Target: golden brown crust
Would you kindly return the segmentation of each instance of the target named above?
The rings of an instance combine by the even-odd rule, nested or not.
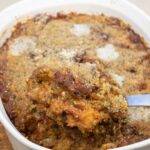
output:
[[[66,14],[59,13],[56,17],[44,14],[40,14],[23,22],[18,22],[14,28],[10,37],[8,38],[0,49],[0,96],[1,96],[8,114],[14,124],[22,134],[32,141],[43,146],[57,150],[63,150],[93,149],[95,150],[112,148],[130,144],[150,137],[148,125],[142,121],[143,125],[142,127],[137,123],[132,122],[132,124],[125,119],[127,117],[127,106],[121,94],[125,96],[131,94],[150,93],[150,72],[148,68],[150,63],[149,50],[143,38],[132,30],[130,26],[126,24],[118,18],[110,17],[103,15],[94,15],[78,14],[74,13]],[[108,62],[100,59],[96,54],[96,50],[103,47],[108,44],[111,44],[120,56],[116,60]],[[72,33],[72,30],[75,24],[87,25],[91,31],[87,34],[79,36]],[[122,87],[112,79],[112,74],[120,80],[124,79]]]
[[[114,84],[111,80],[109,76],[105,75],[106,80],[102,80],[100,76],[98,81],[97,86],[93,85],[89,85],[84,81],[83,81],[79,75],[74,76],[67,67],[67,72],[63,72],[55,70],[52,70],[48,67],[43,67],[35,70],[32,75],[28,80],[29,90],[29,98],[37,102],[37,105],[40,104],[47,106],[46,114],[58,124],[63,126],[66,125],[70,127],[75,127],[79,128],[83,132],[88,132],[94,130],[97,125],[104,122],[108,122],[114,118],[120,121],[127,116],[127,104],[124,98],[120,94],[117,85],[112,85]]]

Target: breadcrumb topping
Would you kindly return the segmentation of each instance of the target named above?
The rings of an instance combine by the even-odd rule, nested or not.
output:
[[[149,69],[150,63],[150,59],[149,50],[143,38],[132,30],[129,25],[116,18],[98,14],[92,15],[72,13],[66,14],[58,13],[55,17],[48,14],[40,14],[23,21],[18,22],[14,27],[10,34],[8,32],[0,41],[0,94],[9,117],[17,129],[26,137],[33,142],[54,150],[104,150],[134,143],[150,138],[149,119],[149,107],[143,108],[136,108],[128,107],[125,98],[126,95],[137,94],[150,93],[150,73]]]

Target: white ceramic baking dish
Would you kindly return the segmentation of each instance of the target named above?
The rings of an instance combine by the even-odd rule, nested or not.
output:
[[[49,12],[53,14],[54,14],[61,11],[65,12],[76,11],[74,12],[93,13],[95,14],[100,13],[104,13],[104,14],[118,17],[122,19],[131,25],[133,29],[145,38],[148,44],[149,43],[150,45],[150,18],[143,12],[128,1],[126,0],[43,0],[24,0],[19,2],[0,12],[0,33],[4,33],[3,32],[11,23],[15,22],[19,19],[18,18],[26,16],[30,16],[39,12]],[[14,149],[15,150],[48,150],[48,149],[40,146],[31,142],[21,135],[16,129],[11,122],[7,116],[2,104],[1,100],[0,103],[0,120],[4,126]],[[134,144],[119,148],[114,149],[117,150],[150,150],[150,139],[143,141]]]

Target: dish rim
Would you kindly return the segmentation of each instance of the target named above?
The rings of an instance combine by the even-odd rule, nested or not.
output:
[[[4,111],[3,105],[1,99],[0,101],[0,119],[2,123],[8,132],[16,139],[22,144],[30,148],[40,150],[50,150],[47,148],[43,147],[28,140],[18,131],[16,129],[8,119],[9,119],[6,115]],[[81,4],[88,4],[86,3],[99,4],[100,6],[100,2],[97,0],[93,0],[92,2],[89,0],[71,0],[65,0],[65,1],[66,4],[61,3],[64,1],[60,0],[52,0],[52,5],[67,5],[67,3],[74,4],[72,3]],[[128,150],[132,149],[141,148],[148,145],[150,143],[150,139],[146,139],[148,140],[140,141],[140,142],[129,145],[126,146],[113,149],[114,150]],[[20,6],[23,6],[25,3],[26,5],[32,2],[32,0],[24,0],[19,2],[18,2],[12,5],[4,10],[0,13],[0,18],[3,14],[7,14],[8,12],[13,10]],[[142,16],[149,21],[149,25],[150,23],[150,17],[147,15],[141,10],[126,0],[122,0],[123,3],[130,6],[132,8],[136,10]],[[116,0],[109,0],[109,3],[115,1],[119,3],[116,3],[116,6],[122,5],[122,3],[121,3]],[[41,2],[41,0],[37,0],[37,2]],[[47,1],[49,0],[44,0]],[[58,2],[60,3],[57,3]]]

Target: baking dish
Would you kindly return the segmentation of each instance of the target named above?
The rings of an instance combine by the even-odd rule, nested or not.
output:
[[[14,22],[15,22],[20,19],[20,17],[30,16],[41,12],[48,12],[52,14],[54,14],[61,11],[66,12],[74,11],[77,12],[88,13],[93,14],[102,13],[120,18],[130,24],[134,30],[144,37],[149,45],[150,39],[150,32],[149,28],[150,24],[150,18],[140,10],[137,8],[132,4],[126,0],[107,0],[103,1],[95,0],[53,0],[44,0],[44,2],[41,0],[36,0],[36,2],[33,0],[24,0],[13,5],[1,12],[0,15],[1,20],[3,20],[0,24],[0,31],[2,34],[4,30]],[[7,132],[9,138],[11,142],[14,149],[15,150],[48,150],[48,149],[35,144],[29,141],[20,134],[12,124],[7,116],[3,107],[2,103],[0,103],[0,119],[4,126]],[[150,149],[150,139],[144,141],[123,147],[120,148],[116,148],[116,150],[122,150],[139,149],[146,150]]]

